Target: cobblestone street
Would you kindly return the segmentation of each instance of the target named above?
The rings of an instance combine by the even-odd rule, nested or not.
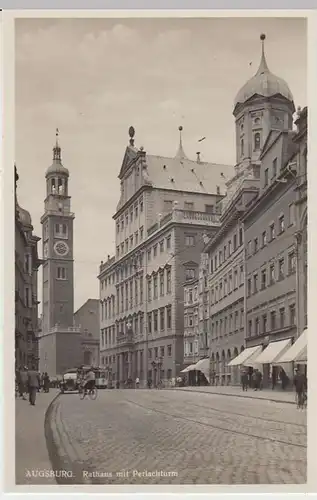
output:
[[[297,410],[295,405],[250,399],[180,391],[132,390],[99,391],[97,400],[80,400],[77,394],[62,395],[54,404],[51,415],[51,439],[56,442],[52,453],[55,469],[59,466],[74,472],[73,483],[103,484],[294,484],[306,483],[306,411]]]

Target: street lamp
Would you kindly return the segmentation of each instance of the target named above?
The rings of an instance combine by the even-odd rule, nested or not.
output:
[[[130,384],[132,378],[131,369],[132,362],[131,358],[132,354],[130,344],[128,347],[128,380]],[[127,340],[132,340],[133,333],[132,329],[132,325],[129,321],[126,325],[127,329]]]
[[[161,380],[160,379],[161,369],[163,364],[163,360],[162,357],[159,357],[157,361],[155,361],[153,360],[151,364],[152,364],[153,369],[157,369],[158,376],[157,377],[157,386],[159,385]]]

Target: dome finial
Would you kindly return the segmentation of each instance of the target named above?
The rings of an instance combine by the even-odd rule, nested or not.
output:
[[[266,36],[263,32],[260,36],[260,38],[262,46],[262,52],[260,64],[259,68],[257,72],[257,75],[262,74],[269,71],[265,56],[265,51],[264,42],[266,38]]]
[[[56,141],[55,146],[53,149],[53,160],[59,162],[61,162],[61,149],[59,145],[59,139],[58,141],[59,135],[59,130],[60,129],[56,128]]]
[[[183,128],[184,127],[180,126],[178,128],[180,134],[179,143],[179,147],[177,152],[175,158],[177,158],[181,160],[183,159],[187,159],[187,157],[184,151],[182,141],[182,134]]]
[[[131,147],[134,147],[134,142],[135,130],[133,126],[130,126],[129,130],[129,134],[130,140],[129,138],[129,143]]]

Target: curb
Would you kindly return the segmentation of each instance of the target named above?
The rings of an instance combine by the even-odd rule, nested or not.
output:
[[[53,470],[60,471],[64,471],[64,476],[60,477],[56,477],[56,483],[60,485],[80,485],[78,484],[88,485],[92,484],[90,480],[83,475],[83,470],[90,472],[90,468],[87,466],[84,467],[85,455],[81,449],[76,443],[72,444],[68,438],[67,428],[61,418],[59,397],[62,395],[58,394],[52,401],[47,410],[45,418],[45,434],[48,451]]]
[[[190,390],[179,388],[170,388],[166,390],[168,390],[181,391],[190,393],[191,392],[206,394],[211,395],[215,395],[231,397],[236,397],[243,398],[251,400],[254,399],[258,400],[274,402],[274,403],[291,404],[293,405],[296,404],[295,401],[281,400],[259,397],[255,396],[249,397],[251,396],[246,396],[242,394],[232,394],[215,392],[198,390]]]

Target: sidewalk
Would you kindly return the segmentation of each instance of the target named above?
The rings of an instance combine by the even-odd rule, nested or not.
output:
[[[26,401],[19,398],[15,400],[16,404],[15,411],[15,429],[16,441],[15,445],[16,457],[16,463],[15,467],[16,471],[16,485],[28,484],[32,485],[43,484],[47,485],[56,483],[55,478],[41,477],[28,477],[30,473],[35,475],[39,471],[51,470],[52,468],[47,451],[44,426],[46,412],[50,404],[59,393],[58,389],[51,389],[49,393],[37,393],[36,406],[31,406],[27,399]]]
[[[271,401],[279,403],[288,403],[295,404],[295,391],[286,391],[278,390],[264,389],[260,391],[255,391],[251,389],[243,392],[241,387],[235,386],[189,386],[187,387],[182,387],[172,388],[171,390],[185,391],[192,392],[198,392],[202,393],[219,395],[224,396],[233,396],[237,397],[248,398]]]

